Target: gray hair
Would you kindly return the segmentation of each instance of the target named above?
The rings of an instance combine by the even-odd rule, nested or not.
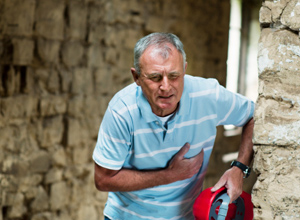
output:
[[[186,58],[186,54],[183,48],[183,45],[179,38],[175,35],[170,33],[152,33],[140,39],[136,44],[134,50],[134,67],[137,73],[140,74],[140,58],[146,49],[150,46],[154,45],[158,48],[162,48],[162,53],[161,53],[164,58],[168,57],[170,49],[166,44],[169,43],[173,45],[182,55],[183,59],[183,69],[185,68]]]

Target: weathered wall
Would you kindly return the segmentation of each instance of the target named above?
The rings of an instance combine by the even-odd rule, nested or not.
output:
[[[300,208],[299,204],[300,192],[300,138],[299,134],[300,130],[300,39],[299,31],[300,27],[300,1],[296,0],[275,0],[273,1],[264,1],[260,11],[260,21],[263,27],[259,44],[258,64],[259,72],[259,95],[255,117],[255,132],[254,136],[255,150],[255,157],[254,168],[258,175],[258,179],[253,190],[253,201],[255,208],[255,219],[300,219]]]
[[[133,49],[135,42],[144,35],[156,31],[174,32],[183,40],[188,57],[188,74],[219,78],[220,83],[225,84],[229,10],[229,1],[166,0],[29,0],[0,0],[0,173],[0,220],[24,219],[41,220],[80,220],[84,219],[95,220],[102,219],[102,211],[107,194],[96,191],[93,181],[93,163],[91,157],[96,140],[99,125],[109,100],[115,92],[131,82],[130,69],[132,65]]]

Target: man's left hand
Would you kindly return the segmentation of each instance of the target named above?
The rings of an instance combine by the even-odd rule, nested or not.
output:
[[[227,188],[227,193],[230,198],[230,203],[231,203],[237,199],[241,194],[243,190],[242,188],[243,186],[243,177],[244,175],[242,171],[237,167],[232,167],[225,172],[220,179],[211,190],[213,192],[217,191],[219,189],[224,186],[225,187]]]

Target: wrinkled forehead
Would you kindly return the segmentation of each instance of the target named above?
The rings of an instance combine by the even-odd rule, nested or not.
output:
[[[147,48],[144,52],[142,56],[144,55],[146,56],[148,55],[154,57],[160,56],[161,58],[165,59],[169,58],[169,56],[174,54],[175,53],[180,53],[173,45],[169,43],[165,43],[165,44],[152,45]]]

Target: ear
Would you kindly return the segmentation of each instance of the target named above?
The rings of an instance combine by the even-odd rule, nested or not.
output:
[[[188,63],[186,61],[185,65],[184,74],[186,73]]]
[[[137,85],[140,86],[139,79],[139,75],[136,70],[135,68],[131,68],[131,72],[134,80]]]

